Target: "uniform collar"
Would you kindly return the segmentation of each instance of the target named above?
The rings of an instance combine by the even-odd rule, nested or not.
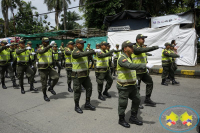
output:
[[[140,47],[143,47],[141,46],[140,46],[136,41],[136,45]]]
[[[79,50],[77,47],[76,49],[78,50],[82,52],[83,52],[83,48],[82,50]]]
[[[122,50],[121,54],[122,54],[128,58],[129,58]]]

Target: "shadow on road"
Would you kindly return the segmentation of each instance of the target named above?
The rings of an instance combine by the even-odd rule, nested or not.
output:
[[[66,96],[70,94],[66,92],[61,92],[63,93],[59,93],[55,95],[52,95],[48,98],[52,99],[56,99],[55,100],[59,99],[72,98],[74,97],[68,97]]]
[[[143,120],[143,118],[141,116],[142,113],[139,109],[138,114],[137,116],[139,120],[143,121],[143,123],[150,124],[155,124],[155,122],[153,121],[149,121]],[[128,123],[129,121],[129,119],[131,115],[131,110],[130,110],[126,113],[125,118]]]
[[[141,103],[145,105],[146,107],[147,106],[149,105],[146,105],[145,104],[144,102],[145,98],[145,96],[141,96]],[[153,100],[153,97],[152,99],[156,104],[160,104],[165,105],[167,103],[160,103],[156,101]]]
[[[100,102],[97,100],[91,100],[91,104],[97,108],[108,109],[114,109],[110,107],[103,107],[98,105],[102,102]],[[81,108],[84,109],[84,105],[83,104]],[[105,101],[104,100],[104,102],[105,102]]]
[[[112,97],[117,98],[118,98],[117,93],[118,92],[110,91],[109,90],[109,93]]]
[[[66,86],[64,85],[59,85],[63,83],[64,82],[57,82],[56,86]]]

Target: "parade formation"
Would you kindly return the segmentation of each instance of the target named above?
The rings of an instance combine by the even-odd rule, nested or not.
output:
[[[174,73],[177,69],[176,58],[182,58],[182,56],[176,54],[176,43],[173,39],[171,43],[167,42],[161,47],[156,46],[148,47],[145,43],[146,36],[139,34],[136,37],[136,43],[130,42],[129,40],[125,40],[122,44],[114,44],[115,49],[110,49],[110,44],[104,41],[99,44],[92,44],[96,45],[96,49],[90,49],[91,44],[88,43],[86,49],[83,49],[87,42],[80,38],[75,41],[76,42],[70,41],[65,45],[63,42],[60,47],[54,41],[50,41],[48,37],[42,37],[42,44],[35,51],[32,47],[32,42],[20,39],[18,43],[7,43],[7,41],[1,41],[0,52],[0,72],[2,89],[7,89],[5,82],[6,71],[7,71],[15,89],[20,88],[21,94],[25,94],[27,89],[24,86],[24,75],[27,78],[30,85],[30,91],[38,92],[38,89],[34,87],[34,84],[40,84],[36,82],[34,78],[37,71],[40,76],[40,80],[42,88],[43,95],[43,99],[49,103],[50,99],[47,94],[48,90],[52,95],[56,95],[56,85],[61,77],[61,69],[65,68],[67,76],[66,83],[66,87],[70,93],[74,93],[74,110],[81,115],[83,112],[79,104],[82,90],[85,90],[86,94],[84,109],[95,111],[96,107],[90,103],[92,94],[92,91],[97,91],[99,96],[95,98],[105,102],[105,98],[113,98],[109,92],[110,86],[116,86],[119,95],[118,102],[118,113],[119,119],[118,123],[124,127],[129,128],[130,124],[143,125],[143,121],[137,118],[138,110],[145,108],[141,105],[140,86],[142,80],[146,85],[146,93],[144,103],[149,106],[156,107],[156,101],[152,101],[153,85],[153,80],[149,73],[149,70],[153,65],[149,63],[147,56],[153,56],[149,52],[159,49],[163,49],[160,55],[162,58],[162,64],[163,70],[160,87],[161,85],[167,86],[170,81],[173,85],[180,84],[175,80]],[[125,119],[125,113],[128,103],[129,98],[131,101],[131,115],[128,123]],[[94,88],[90,78],[90,71],[92,68],[95,72],[97,88]],[[113,84],[113,80],[117,80],[117,84]],[[19,82],[19,86],[16,82],[17,78]],[[119,45],[122,47],[119,50]],[[105,81],[105,87],[103,86]],[[90,66],[90,61],[92,62]]]

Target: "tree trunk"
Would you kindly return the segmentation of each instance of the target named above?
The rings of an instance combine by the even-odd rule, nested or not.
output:
[[[4,16],[5,21],[4,19],[4,29],[5,37],[7,37],[8,33],[7,35],[8,31],[8,8],[6,8]]]
[[[141,10],[142,6],[142,0],[140,0],[140,5],[139,10]]]
[[[55,17],[55,22],[57,27],[57,31],[59,29],[59,25],[58,14],[58,12],[60,11],[56,10]]]
[[[67,8],[66,10],[65,0],[63,0],[64,12],[64,21],[63,19],[64,26],[64,30],[66,30],[66,14]]]

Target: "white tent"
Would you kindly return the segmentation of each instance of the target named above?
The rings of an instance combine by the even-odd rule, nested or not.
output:
[[[121,45],[124,41],[129,40],[132,42],[136,42],[136,38],[137,34],[142,34],[149,37],[145,39],[145,44],[148,46],[164,46],[165,42],[170,42],[171,44],[171,40],[176,40],[177,46],[179,47],[178,50],[178,54],[183,56],[183,58],[179,59],[177,59],[177,64],[180,65],[190,66],[194,66],[196,65],[197,55],[197,50],[196,46],[197,42],[197,36],[195,28],[180,28],[180,24],[179,25],[176,21],[176,24],[166,24],[165,27],[159,28],[146,28],[138,30],[124,31],[112,32],[108,32],[108,41],[111,45],[111,49],[113,49],[114,48],[116,44],[120,44],[120,48],[122,46]],[[148,58],[148,62],[153,64],[156,65],[161,65],[161,59],[162,49],[159,49],[151,52],[149,52],[155,55],[151,57],[149,56]],[[181,23],[184,22],[183,19],[179,19],[183,21],[179,22]]]

